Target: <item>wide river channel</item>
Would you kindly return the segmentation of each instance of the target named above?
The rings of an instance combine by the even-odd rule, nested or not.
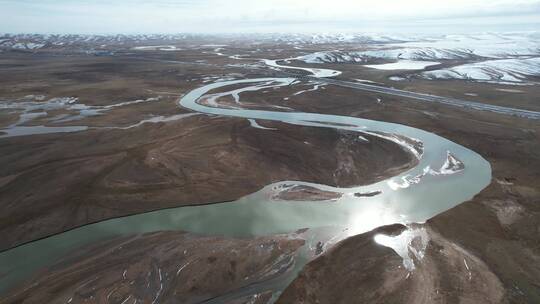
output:
[[[200,113],[222,115],[249,119],[253,121],[262,120],[278,121],[296,125],[339,129],[357,132],[360,137],[367,134],[395,142],[418,158],[418,164],[408,171],[370,185],[348,188],[339,188],[300,181],[284,181],[268,185],[259,191],[235,201],[209,205],[174,208],[108,220],[82,227],[23,245],[0,253],[0,294],[29,277],[41,268],[50,265],[78,247],[114,237],[165,230],[180,230],[204,234],[244,237],[288,233],[303,228],[309,228],[313,231],[347,231],[346,236],[362,233],[380,226],[396,223],[420,223],[471,198],[489,184],[491,177],[491,165],[477,153],[435,134],[404,125],[353,117],[289,111],[256,110],[244,109],[239,96],[244,91],[255,91],[270,87],[288,87],[296,78],[258,78],[216,82],[191,91],[179,100],[179,105]],[[307,186],[342,194],[339,199],[332,201],[277,201],[272,199],[273,194],[295,185]],[[302,68],[317,77],[333,77],[340,73],[332,70]],[[237,100],[238,106],[223,107],[211,102],[228,95]],[[283,289],[295,274],[276,284],[274,288]],[[295,267],[297,272],[309,259],[299,258]],[[278,68],[293,68],[282,66],[268,59],[265,64]],[[374,195],[357,196],[357,193],[378,193]],[[329,239],[327,235],[320,239]]]

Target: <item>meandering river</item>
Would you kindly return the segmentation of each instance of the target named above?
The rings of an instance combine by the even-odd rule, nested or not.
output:
[[[125,235],[164,230],[182,230],[198,233],[231,236],[256,236],[290,232],[303,228],[312,228],[313,240],[317,241],[317,231],[326,231],[320,234],[320,240],[329,240],[328,231],[340,231],[340,238],[365,232],[380,226],[396,223],[420,223],[471,198],[489,184],[491,177],[491,169],[489,163],[475,152],[435,134],[404,125],[352,117],[314,113],[243,109],[240,104],[234,107],[222,107],[218,104],[200,103],[211,97],[233,95],[237,100],[243,91],[256,91],[270,86],[283,87],[291,84],[296,78],[260,78],[216,82],[191,91],[179,100],[180,105],[196,112],[244,118],[251,121],[264,120],[278,121],[301,126],[333,128],[357,132],[359,136],[367,134],[396,142],[418,158],[418,164],[408,171],[370,185],[347,188],[339,188],[300,181],[284,181],[268,185],[259,191],[233,202],[162,210],[99,222],[17,247],[0,254],[0,292],[4,292],[10,287],[26,278],[40,268],[51,264],[77,247],[104,239]],[[330,202],[312,201],[276,201],[272,199],[275,194],[298,185],[339,193],[341,198]],[[317,77],[332,77],[340,73],[332,70],[301,68]],[[275,68],[299,68],[282,66],[273,61],[265,61]],[[308,259],[297,260],[296,269],[301,269]],[[283,288],[288,283],[284,281],[280,283],[273,282],[275,288]]]

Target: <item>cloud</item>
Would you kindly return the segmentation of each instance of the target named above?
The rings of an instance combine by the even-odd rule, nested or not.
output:
[[[226,32],[287,31],[293,30],[299,31],[366,28],[373,25],[392,28],[427,20],[439,20],[473,18],[480,20],[486,17],[498,16],[501,25],[520,23],[514,16],[540,16],[540,0],[457,0],[449,1],[415,0],[406,1],[394,0],[274,0],[270,1],[254,0],[114,0],[107,1],[103,0],[90,1],[46,0],[37,1],[23,0],[0,0],[0,26],[3,31],[18,32],[39,32],[120,33]],[[530,21],[534,23],[534,17]]]

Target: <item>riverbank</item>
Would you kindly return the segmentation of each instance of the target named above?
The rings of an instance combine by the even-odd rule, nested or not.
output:
[[[294,268],[299,250],[304,244],[302,233],[250,239],[239,239],[203,236],[188,233],[171,231],[145,234],[120,238],[89,245],[79,249],[57,263],[38,272],[28,284],[14,290],[0,301],[0,303],[130,303],[136,300],[145,303],[198,303],[210,301],[217,296],[230,294],[233,300],[247,300],[268,299],[272,292],[253,295],[245,291],[254,285],[272,281],[284,276]]]

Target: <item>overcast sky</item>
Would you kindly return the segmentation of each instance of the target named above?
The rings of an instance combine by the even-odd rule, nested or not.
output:
[[[349,0],[144,0],[0,0],[0,32],[17,33],[128,33],[233,32],[428,32],[461,32],[534,30],[540,28],[540,0]]]

